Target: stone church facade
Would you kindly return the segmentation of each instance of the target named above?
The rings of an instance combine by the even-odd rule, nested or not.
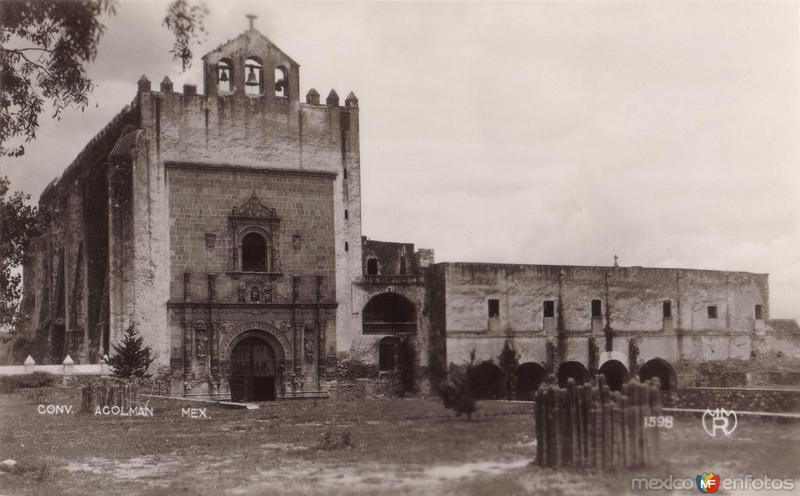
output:
[[[797,353],[799,333],[791,325],[770,326],[767,274],[634,268],[435,263],[432,250],[415,249],[413,244],[373,241],[361,235],[359,102],[352,92],[342,101],[332,89],[323,102],[312,88],[301,101],[298,64],[253,28],[204,56],[204,93],[187,84],[180,93],[166,77],[156,91],[143,75],[135,98],[83,150],[72,163],[41,195],[40,207],[50,215],[45,233],[31,243],[24,271],[24,307],[30,316],[29,332],[36,339],[39,357],[59,363],[67,353],[78,363],[98,363],[133,321],[154,353],[153,372],[168,381],[173,395],[256,400],[325,396],[341,362],[359,361],[389,372],[398,368],[398,343],[411,341],[419,384],[438,381],[452,364],[463,363],[474,349],[478,360],[493,361],[506,341],[517,349],[533,383],[547,370],[555,372],[574,362],[569,374],[592,374],[614,360],[631,374],[645,361],[737,357],[780,346]]]

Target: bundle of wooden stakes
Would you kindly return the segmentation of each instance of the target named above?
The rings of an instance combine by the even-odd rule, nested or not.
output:
[[[110,407],[115,406],[120,407],[124,412],[137,407],[138,403],[138,386],[134,383],[117,383],[115,384],[94,384],[82,386],[81,391],[81,412],[86,413],[94,413],[97,407]]]
[[[658,422],[647,422],[663,415],[658,378],[645,384],[634,380],[622,386],[621,391],[611,392],[604,376],[599,375],[596,387],[588,383],[578,387],[573,379],[569,379],[565,390],[556,385],[542,385],[536,393],[535,402],[535,416],[537,439],[537,465],[549,467],[571,467],[588,469],[607,470],[647,466],[658,463],[660,459]]]

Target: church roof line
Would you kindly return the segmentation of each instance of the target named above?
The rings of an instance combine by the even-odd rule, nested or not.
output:
[[[291,63],[299,67],[301,65],[298,63],[284,51],[276,45],[271,40],[256,29],[252,29],[244,32],[234,38],[230,39],[203,55],[201,59],[205,61],[210,54],[222,51],[235,43],[244,37],[248,36],[252,33],[265,41],[276,50]]]

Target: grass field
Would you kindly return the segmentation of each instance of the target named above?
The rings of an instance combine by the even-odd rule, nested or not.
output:
[[[0,395],[0,460],[16,459],[19,471],[0,474],[0,494],[108,494],[181,495],[382,494],[506,495],[527,494],[566,495],[631,493],[631,477],[684,477],[693,479],[698,473],[712,471],[724,478],[749,475],[797,479],[800,475],[800,423],[740,419],[738,429],[729,437],[710,438],[702,429],[699,417],[676,418],[675,427],[662,435],[664,462],[648,470],[610,474],[544,469],[532,465],[536,447],[531,405],[518,403],[480,402],[478,416],[470,421],[455,417],[435,401],[418,399],[346,402],[328,400],[270,403],[257,410],[231,409],[213,405],[153,399],[153,418],[38,414],[38,403],[80,405],[75,390],[58,389],[45,398],[26,391]],[[181,416],[181,407],[206,407],[207,419],[192,419]]]

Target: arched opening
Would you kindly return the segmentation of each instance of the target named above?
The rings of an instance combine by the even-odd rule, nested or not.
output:
[[[393,336],[389,336],[381,339],[378,346],[379,350],[379,371],[392,371],[397,368],[399,339]]]
[[[251,57],[245,60],[245,72],[246,76],[245,83],[245,94],[248,95],[255,96],[263,94],[263,65],[259,59],[255,57]]]
[[[584,365],[576,361],[563,362],[558,368],[557,377],[559,386],[566,387],[569,378],[573,378],[577,384],[583,384],[587,381],[589,376],[588,371]]]
[[[264,237],[257,233],[248,233],[242,240],[242,271],[267,272],[269,267],[269,247]]]
[[[234,346],[230,354],[230,388],[232,401],[270,401],[276,399],[282,381],[283,371],[283,358],[282,353],[277,354],[272,345],[264,338],[257,336],[251,336],[243,339]]]
[[[396,293],[382,293],[370,299],[363,309],[363,319],[362,330],[364,334],[386,334],[390,335],[409,334],[415,334],[417,330],[417,316],[416,309],[413,303],[403,296]]]
[[[535,392],[537,391],[541,383],[543,383],[546,377],[546,370],[539,363],[529,362],[520,365],[516,370],[516,399],[519,400],[529,401],[534,399]]]
[[[288,72],[284,66],[277,66],[274,71],[275,83],[274,89],[276,97],[288,97]]]
[[[217,65],[217,73],[218,93],[228,93],[232,91],[233,87],[233,65],[229,59],[221,59]]]
[[[468,379],[475,399],[499,399],[505,397],[504,384],[504,375],[500,367],[490,361],[485,361],[468,370]]]
[[[677,388],[677,376],[675,370],[666,360],[659,358],[655,358],[646,362],[640,369],[639,373],[642,383],[657,376],[660,381],[662,390],[673,390]]]
[[[377,275],[378,273],[378,263],[377,259],[373,258],[369,258],[367,261],[367,275]]]
[[[628,371],[625,365],[618,360],[612,360],[614,359],[606,361],[599,369],[597,373],[605,375],[607,384],[608,384],[610,390],[615,391],[620,391],[624,383],[628,381]]]

